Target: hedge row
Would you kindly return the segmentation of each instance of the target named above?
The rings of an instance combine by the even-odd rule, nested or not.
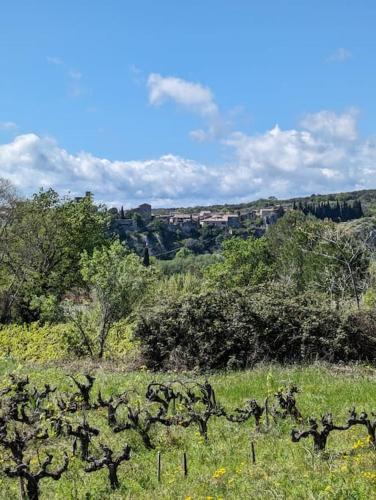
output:
[[[346,312],[337,310],[328,304],[328,300],[317,294],[307,294],[292,297],[274,293],[214,291],[200,295],[195,295],[157,305],[143,315],[135,330],[135,337],[141,341],[145,364],[152,369],[200,369],[245,368],[262,361],[291,362],[308,362],[318,359],[334,362],[345,361],[376,361],[376,314],[366,311]]]

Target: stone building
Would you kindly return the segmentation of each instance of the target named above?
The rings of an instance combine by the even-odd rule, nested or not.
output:
[[[151,221],[152,217],[151,206],[150,204],[144,203],[133,209],[129,210],[125,213],[125,217],[128,218],[132,218],[132,215],[137,214],[147,223]]]

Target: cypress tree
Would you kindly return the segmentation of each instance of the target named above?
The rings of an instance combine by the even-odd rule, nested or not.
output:
[[[143,261],[143,265],[146,267],[149,267],[150,265],[150,261],[149,250],[147,246],[144,249]]]

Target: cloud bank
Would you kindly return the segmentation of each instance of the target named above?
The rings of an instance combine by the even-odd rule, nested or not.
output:
[[[10,179],[22,192],[29,193],[36,191],[40,186],[47,188],[51,186],[62,193],[80,194],[87,190],[93,191],[97,200],[113,205],[133,206],[147,200],[154,206],[179,206],[220,202],[239,202],[272,195],[282,197],[376,187],[376,137],[359,138],[357,132],[357,114],[354,109],[339,115],[329,111],[322,111],[304,116],[296,129],[283,130],[277,125],[261,134],[248,135],[241,132],[233,132],[222,141],[231,159],[227,164],[207,165],[171,154],[143,161],[112,161],[84,152],[74,154],[67,151],[51,138],[39,136],[31,133],[17,136],[12,142],[0,145],[0,176]],[[196,107],[200,101],[199,92],[193,100]],[[158,91],[154,98],[158,100],[165,94]]]

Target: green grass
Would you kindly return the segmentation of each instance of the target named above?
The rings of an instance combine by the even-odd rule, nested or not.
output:
[[[121,465],[118,472],[122,488],[115,493],[110,490],[105,470],[85,475],[80,459],[72,458],[68,471],[59,482],[44,479],[41,483],[41,499],[78,499],[93,500],[129,498],[136,499],[250,499],[282,499],[286,498],[317,499],[323,498],[356,499],[375,498],[376,484],[376,454],[368,445],[354,446],[357,441],[366,438],[366,428],[357,426],[347,432],[334,432],[330,435],[326,452],[320,455],[313,453],[312,441],[307,439],[296,443],[291,443],[290,432],[295,425],[289,420],[282,421],[267,431],[255,432],[253,421],[237,424],[214,418],[209,422],[209,441],[206,445],[193,427],[186,429],[157,427],[151,434],[157,450],[147,451],[138,436],[132,431],[114,435],[108,430],[104,413],[88,412],[88,419],[91,424],[101,428],[103,434],[95,439],[94,452],[102,441],[119,451],[127,441],[133,447],[131,460]],[[293,367],[265,366],[250,371],[211,375],[210,380],[216,391],[217,400],[229,409],[242,405],[245,399],[256,398],[260,403],[283,384],[296,383],[302,390],[297,396],[298,406],[304,416],[318,416],[330,410],[339,424],[345,423],[349,407],[355,405],[359,410],[376,411],[376,370],[365,367],[333,366],[314,365],[307,367]],[[97,379],[94,394],[100,389],[104,395],[130,388],[144,391],[148,382],[154,379],[162,380],[177,379],[177,374],[154,374],[141,371],[126,373],[107,365],[105,369],[97,367],[95,371]],[[40,386],[46,382],[56,385],[64,391],[71,387],[66,374],[71,372],[69,367],[17,367],[9,362],[0,364],[0,387],[5,385],[7,372],[29,373],[31,383]],[[18,499],[17,482],[0,475],[0,499]],[[64,449],[71,450],[69,442],[58,443],[52,439],[46,447],[56,455]],[[162,452],[162,476],[159,484],[156,475],[156,451]],[[189,475],[184,479],[181,466],[183,450],[188,454]],[[253,465],[250,458],[250,440],[255,442],[257,464]],[[43,456],[42,448],[38,453]]]

